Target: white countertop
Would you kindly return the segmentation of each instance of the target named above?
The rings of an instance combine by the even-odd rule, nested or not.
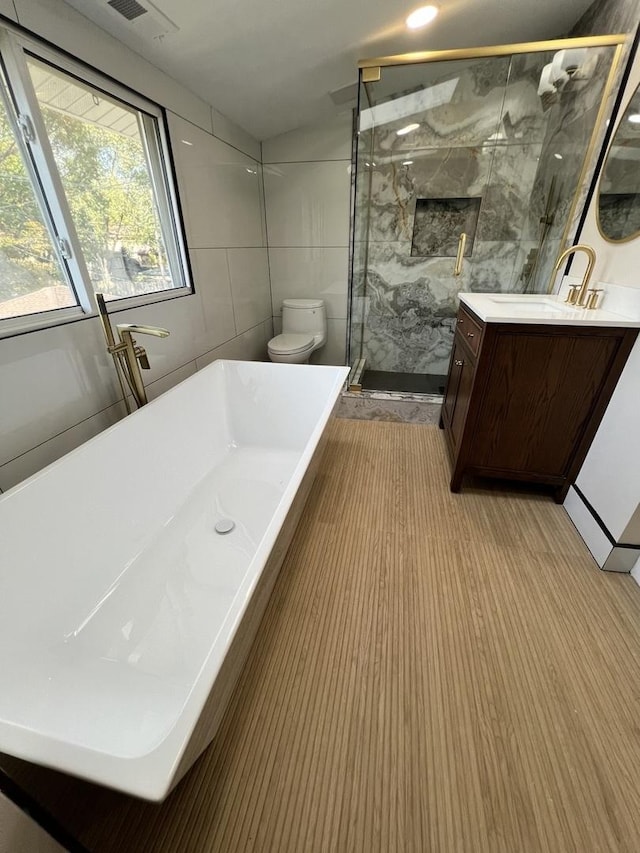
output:
[[[640,328],[640,318],[634,318],[617,314],[601,309],[588,310],[567,305],[562,296],[538,294],[463,293],[459,293],[460,301],[484,322],[501,323],[529,323],[554,325],[599,326]]]

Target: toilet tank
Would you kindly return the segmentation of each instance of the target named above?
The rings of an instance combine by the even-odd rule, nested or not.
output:
[[[282,310],[283,322],[282,327],[283,333],[305,333],[313,335],[317,345],[324,343],[326,339],[327,330],[326,313],[324,301],[320,299],[285,299],[282,304]]]

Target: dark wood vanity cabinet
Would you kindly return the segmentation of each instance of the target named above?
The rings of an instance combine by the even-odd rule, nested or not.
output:
[[[459,491],[466,473],[552,485],[557,503],[563,501],[582,464],[638,333],[638,329],[521,323],[484,323],[462,304],[458,317],[441,420],[452,463],[451,491]]]

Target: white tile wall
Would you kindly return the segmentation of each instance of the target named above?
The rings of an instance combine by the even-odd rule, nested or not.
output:
[[[281,306],[283,298],[323,298],[326,304],[328,319],[347,319],[347,290],[349,253],[347,247],[333,248],[313,247],[311,248],[269,248],[269,259],[272,283],[273,309],[274,316],[281,314]]]
[[[198,330],[197,351],[195,355],[213,348],[235,336],[236,332],[234,319],[232,295],[226,249],[193,249],[190,253],[195,286],[202,305],[202,327]]]
[[[263,247],[260,190],[260,165],[253,159],[170,112],[169,125],[185,221],[188,245],[192,248],[242,247]]]
[[[201,356],[196,359],[197,369],[201,369],[217,359],[237,359],[268,360],[267,351],[267,344],[272,335],[271,321],[265,321],[248,330],[241,335]]]
[[[170,329],[169,338],[136,337],[148,352],[152,367],[143,377],[151,400],[196,370],[201,357],[266,358],[266,343],[272,335],[272,314],[266,250],[266,221],[258,143],[212,108],[77,13],[61,0],[16,0],[21,24],[148,96],[167,109],[179,192],[196,290],[195,294],[115,313],[111,320],[117,322],[142,322]],[[125,409],[118,403],[121,393],[98,319],[93,318],[0,341],[0,488],[7,489],[111,424]],[[212,135],[212,127],[225,141]]]
[[[276,163],[341,160],[350,161],[351,157],[352,131],[352,113],[349,111],[319,126],[305,127],[262,142],[263,163]]]
[[[261,322],[272,314],[268,256],[266,249],[227,249],[227,255],[233,302],[236,330],[236,334],[241,334]]]
[[[312,354],[310,362],[318,364],[343,365],[345,361],[346,333],[346,320],[334,319],[329,319],[327,322],[328,329],[327,342],[324,347]]]
[[[350,164],[345,161],[264,164],[264,176],[268,239],[269,247],[308,247],[313,246],[336,247],[349,245]]]
[[[146,386],[147,397],[149,401],[154,400],[179,383],[193,375],[197,371],[196,360],[187,363],[178,368],[174,371],[147,385]]]
[[[14,21],[17,21],[17,17],[15,9],[12,0],[0,0],[0,14]]]
[[[99,320],[86,320],[0,341],[0,460],[0,465],[113,404],[118,398],[118,386],[110,357],[106,351]]]
[[[349,214],[351,178],[350,167],[352,128],[351,114],[347,113],[319,126],[293,131],[263,143],[264,182],[271,285],[275,332],[280,332],[282,299],[289,297],[317,297],[325,300],[328,319],[328,341],[322,349],[312,355],[312,363],[344,364],[346,355],[346,328],[348,281]]]
[[[110,426],[114,424],[126,414],[125,405],[121,402],[113,405],[60,433],[13,459],[0,467],[0,488],[5,491],[40,470],[53,461],[74,449]]]
[[[212,114],[213,132],[215,136],[243,152],[257,161],[261,162],[262,159],[260,143],[249,134],[233,122],[216,110],[212,108]]]

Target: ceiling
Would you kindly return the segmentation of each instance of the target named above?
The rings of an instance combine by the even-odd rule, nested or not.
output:
[[[176,25],[159,38],[140,28],[140,22],[152,18],[146,15],[131,23],[110,8],[105,0],[66,0],[72,6],[174,78],[260,140],[328,117],[338,110],[329,93],[355,83],[357,59],[404,52],[510,43],[557,37],[567,33],[593,0],[440,0],[441,13],[433,24],[421,31],[409,32],[404,26],[404,19],[422,0],[234,0],[153,0],[154,7]]]

